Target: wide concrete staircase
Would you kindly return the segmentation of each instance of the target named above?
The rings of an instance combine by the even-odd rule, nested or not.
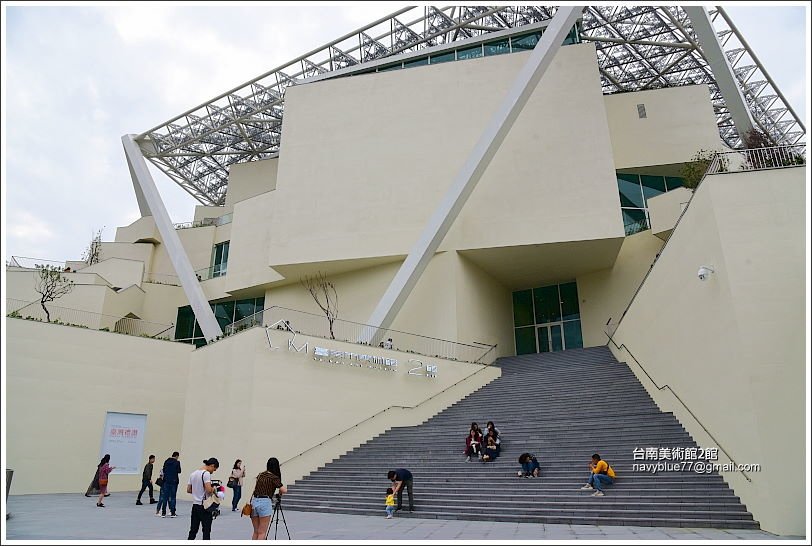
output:
[[[386,475],[389,469],[409,468],[414,475],[415,513],[399,512],[400,517],[551,523],[684,527],[759,528],[749,511],[718,474],[700,474],[690,471],[669,471],[656,474],[632,471],[635,462],[633,452],[637,447],[699,447],[672,414],[661,412],[629,368],[617,362],[606,347],[498,359],[495,365],[502,367],[503,375],[420,425],[389,430],[292,484],[282,504],[286,509],[384,516],[385,489],[390,485]],[[466,462],[463,453],[465,436],[473,420],[483,427],[488,420],[494,421],[502,436],[501,456],[493,463]],[[619,476],[601,498],[579,489],[586,481],[590,456],[596,452],[611,464]],[[517,478],[518,456],[525,451],[534,453],[541,463],[541,478]],[[409,506],[404,492],[404,509]]]

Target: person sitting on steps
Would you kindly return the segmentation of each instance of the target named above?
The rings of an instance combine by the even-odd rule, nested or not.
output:
[[[539,477],[540,473],[540,465],[535,455],[528,453],[524,453],[520,455],[518,460],[522,467],[522,471],[517,472],[519,477],[532,478]]]
[[[490,462],[496,459],[498,455],[498,451],[494,436],[489,433],[487,438],[487,442],[482,459],[483,462]]]
[[[592,455],[592,459],[589,465],[591,472],[587,484],[580,488],[583,490],[589,490],[596,489],[592,496],[604,496],[602,489],[602,484],[612,484],[615,477],[615,472],[607,462],[601,459],[600,455],[596,453]]]
[[[465,452],[466,458],[466,462],[470,462],[472,456],[476,455],[480,460],[482,457],[482,437],[477,426],[475,429],[473,424],[466,439],[466,447]]]

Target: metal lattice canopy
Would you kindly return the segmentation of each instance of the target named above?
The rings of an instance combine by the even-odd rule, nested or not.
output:
[[[512,6],[506,7],[460,6],[452,7],[406,7],[258,77],[139,135],[136,139],[144,156],[204,205],[224,205],[229,164],[260,160],[279,154],[285,91],[289,85],[374,71],[392,63],[503,37],[544,28],[556,12],[556,6]],[[580,41],[595,42],[603,92],[608,94],[693,84],[708,85],[722,140],[731,148],[741,147],[741,139],[688,17],[679,6],[624,6],[588,6],[578,27]],[[805,139],[805,127],[722,8],[708,12],[755,124],[778,144],[794,144]]]

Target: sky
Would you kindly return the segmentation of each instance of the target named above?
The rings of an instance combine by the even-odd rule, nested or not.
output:
[[[2,97],[2,167],[3,257],[19,256],[58,261],[79,259],[96,231],[102,230],[102,240],[113,241],[116,227],[128,225],[140,217],[120,140],[123,134],[143,132],[273,68],[394,11],[403,4],[270,5],[258,2],[202,5],[154,3],[104,4],[38,4],[3,2]],[[797,3],[793,6],[722,5],[807,127],[809,66],[808,47],[808,4]],[[176,184],[149,165],[173,223],[192,220],[197,202]]]

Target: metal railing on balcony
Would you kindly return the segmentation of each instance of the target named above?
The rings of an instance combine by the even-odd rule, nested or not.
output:
[[[7,267],[16,267],[28,269],[35,269],[39,266],[47,265],[55,267],[61,270],[65,269],[66,265],[66,261],[58,261],[36,258],[17,256],[12,256],[10,260],[7,261]]]
[[[780,146],[761,148],[755,148],[716,153],[706,173],[708,175],[723,173],[772,169],[801,166],[806,165],[806,144]]]
[[[222,263],[199,269],[194,271],[198,281],[203,281],[218,277],[223,276],[227,273],[227,262]],[[175,286],[181,286],[180,278],[176,275],[170,274],[146,273],[144,276],[144,282],[159,284],[163,284]]]
[[[257,326],[266,326],[309,336],[367,345],[359,340],[371,338],[375,328],[369,325],[338,319],[332,324],[332,331],[325,315],[314,314],[277,306],[273,306],[225,326],[224,335],[231,335],[245,329]],[[392,349],[432,357],[490,365],[496,358],[496,345],[476,344],[466,344],[390,329],[381,329],[375,336],[376,344],[388,348],[388,340],[392,339]]]
[[[50,319],[51,323],[119,333],[129,335],[172,340],[174,324],[168,324],[156,323],[135,318],[109,315],[82,310],[67,308],[46,303],[48,313],[43,310],[39,300],[32,302],[10,298],[6,298],[6,316],[10,318],[16,318],[46,322]]]
[[[173,224],[176,230],[211,226],[221,226],[232,222],[233,218],[233,213],[229,213],[219,217],[211,218],[204,218],[200,220],[177,223]]]

